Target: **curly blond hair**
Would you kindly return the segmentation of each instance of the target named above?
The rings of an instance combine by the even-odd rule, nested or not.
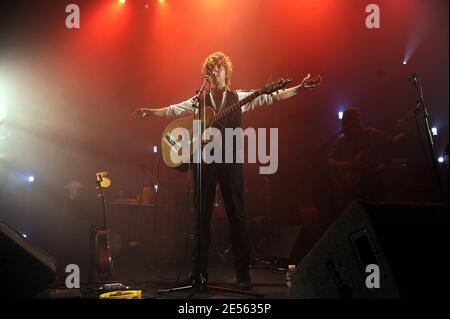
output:
[[[225,66],[226,76],[225,82],[227,87],[230,87],[231,83],[232,68],[232,64],[231,59],[222,52],[219,51],[211,54],[206,58],[203,64],[202,68],[202,72],[204,75],[209,73],[213,70],[215,66],[220,66],[218,67]]]

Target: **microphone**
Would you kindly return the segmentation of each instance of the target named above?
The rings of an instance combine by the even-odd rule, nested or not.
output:
[[[413,86],[416,81],[417,83],[418,76],[417,72],[415,72],[409,77],[409,81],[410,81]]]

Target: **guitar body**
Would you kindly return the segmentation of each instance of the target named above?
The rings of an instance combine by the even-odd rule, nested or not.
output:
[[[191,160],[198,142],[193,135],[193,131],[194,117],[186,117],[171,122],[165,129],[162,134],[161,147],[164,163],[170,168],[184,171],[188,167],[187,163]],[[268,85],[261,89],[250,94],[241,100],[226,108],[222,108],[217,115],[212,107],[207,106],[203,109],[202,116],[202,122],[205,128],[214,127],[221,129],[224,127],[222,121],[226,120],[227,116],[253,100],[263,94],[270,94],[282,89],[293,80],[290,79],[284,80],[282,79]],[[189,145],[189,158],[187,155],[185,161],[181,160],[182,151],[183,145]],[[185,130],[186,136],[180,136],[180,132],[173,132],[177,127]],[[201,144],[203,145],[209,142],[202,139]]]
[[[359,168],[355,168],[353,169],[334,169],[333,173],[334,179],[334,183],[336,187],[337,188],[341,190],[350,190],[355,187],[358,183],[360,179],[361,175],[361,169]]]
[[[183,128],[189,132],[189,140],[190,144],[189,153],[189,159],[191,159],[194,152],[194,148],[193,146],[196,141],[193,137],[193,131],[194,117],[186,117],[175,120],[168,125],[164,130],[162,135],[161,144],[161,148],[162,152],[163,160],[167,167],[182,170],[186,169],[187,163],[180,161],[176,161],[171,157],[171,153],[177,154],[181,156],[181,146],[182,136],[176,136],[173,134],[173,130],[179,128]],[[207,123],[211,121],[215,114],[214,108],[207,106],[203,111],[203,122]]]
[[[357,187],[362,175],[362,171],[366,168],[367,164],[367,158],[366,160],[368,150],[364,147],[359,147],[354,153],[351,159],[352,162],[357,163],[354,167],[350,168],[335,168],[333,171],[333,176],[334,184],[337,189],[346,191],[346,189],[350,191]]]

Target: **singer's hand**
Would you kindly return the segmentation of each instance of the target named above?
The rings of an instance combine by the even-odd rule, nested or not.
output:
[[[320,87],[322,84],[322,77],[321,75],[317,75],[312,78],[310,74],[308,74],[303,80],[300,85],[300,89],[303,90],[311,90],[315,88]]]
[[[147,116],[148,114],[147,110],[144,108],[139,108],[141,109],[136,109],[132,114],[132,116],[136,118],[141,119]]]

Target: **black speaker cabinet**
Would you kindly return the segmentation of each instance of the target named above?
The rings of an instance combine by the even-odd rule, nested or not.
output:
[[[448,282],[448,204],[402,204],[370,203],[358,201],[350,205],[336,222],[313,247],[297,267],[293,277],[294,288],[300,298],[324,298],[328,299],[353,298],[427,298],[442,297]],[[372,264],[378,265],[380,288],[366,287],[366,278],[373,272],[366,272],[366,267]]]
[[[53,258],[27,240],[20,234],[8,226],[0,221],[0,297],[17,298],[29,298],[34,296],[50,284],[56,280],[56,264]]]

